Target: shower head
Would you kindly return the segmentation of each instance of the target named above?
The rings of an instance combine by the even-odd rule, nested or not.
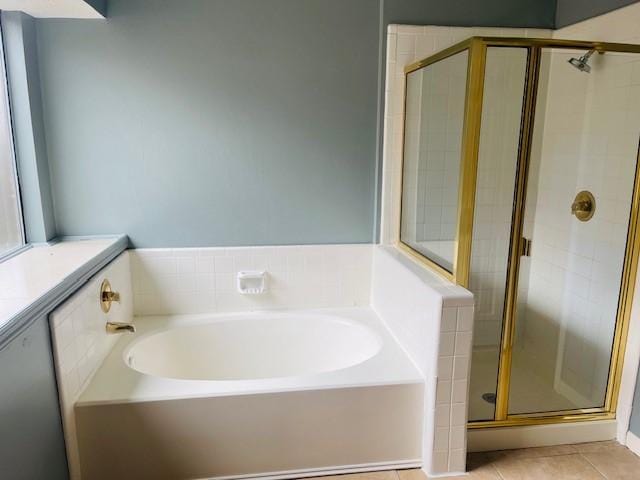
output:
[[[582,56],[578,58],[574,57],[567,61],[574,67],[582,72],[589,73],[591,72],[591,67],[588,63],[590,58],[595,52],[595,50],[590,50]]]

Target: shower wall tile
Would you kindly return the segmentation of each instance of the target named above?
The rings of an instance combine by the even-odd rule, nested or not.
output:
[[[400,194],[402,182],[402,164],[405,86],[403,69],[408,64],[426,57],[473,35],[543,37],[550,37],[552,31],[537,29],[477,28],[390,25],[388,29],[387,48],[383,150],[383,172],[381,238],[382,244],[395,244],[398,240],[400,225]],[[513,187],[512,179],[506,174],[497,176],[491,165],[484,161],[478,179],[478,203],[476,224],[488,225],[484,230],[479,229],[474,232],[474,253],[471,286],[476,296],[476,344],[496,348],[500,338],[503,297],[500,283],[504,283],[506,267],[497,255],[500,242],[509,242],[510,224],[501,220],[511,216],[502,212],[511,208],[508,189]],[[445,209],[443,201],[434,204],[433,197],[443,199],[451,195],[455,198],[458,192],[448,192],[428,183],[426,179],[420,180],[420,176],[434,176],[424,168],[415,175],[413,198],[423,198],[425,205],[408,211],[416,219],[414,227],[405,227],[408,233],[415,234],[418,240],[428,241],[432,239],[427,233],[433,231],[426,219],[435,216],[452,232],[454,209]],[[482,146],[485,158],[505,163],[511,160],[507,156],[510,150],[504,143],[509,136],[504,134],[497,136],[496,142],[486,142],[492,133],[485,129]],[[517,80],[518,71],[509,70],[504,78],[492,79],[487,94],[504,95],[506,91],[515,95],[513,86]],[[494,112],[493,119],[506,125],[518,125],[519,121],[510,118],[502,112]]]
[[[400,223],[400,199],[404,114],[404,66],[429,56],[460,41],[475,35],[497,36],[550,37],[552,31],[541,29],[496,28],[481,28],[401,25],[389,25],[387,31],[387,50],[385,84],[385,108],[383,142],[383,176],[382,199],[381,240],[383,244],[395,244],[398,238]]]
[[[358,306],[369,305],[371,278],[371,245],[342,245],[164,249],[142,249],[130,250],[132,269],[136,315],[179,314],[292,308],[312,308]],[[267,271],[267,292],[259,295],[242,295],[237,292],[236,281],[237,272],[244,270]]]
[[[124,252],[52,313],[50,317],[54,358],[70,474],[72,480],[80,479],[79,459],[75,428],[74,404],[118,339],[118,335],[108,335],[105,330],[105,322],[131,322],[133,318],[133,296],[131,278],[129,252]],[[121,296],[120,302],[114,303],[108,314],[102,311],[99,300],[101,283],[105,278],[109,280],[114,290],[119,292]]]
[[[631,199],[640,127],[640,96],[633,73],[640,63],[637,55],[609,53],[592,57],[592,73],[585,74],[567,66],[567,60],[581,51],[554,51],[543,56],[539,110],[536,126],[537,145],[532,154],[529,195],[525,222],[526,236],[533,239],[532,256],[523,261],[522,287],[526,289],[526,299],[519,304],[519,326],[517,345],[522,358],[541,377],[573,404],[583,407],[601,404],[606,388]],[[557,31],[553,37],[567,39],[593,39],[612,42],[640,43],[640,5],[634,5]],[[596,213],[588,223],[580,222],[570,215],[570,207],[576,192],[589,189],[596,198]]]
[[[453,286],[433,273],[419,266],[392,247],[379,246],[374,249],[373,262],[371,304],[422,372],[426,380],[423,468],[429,474],[461,473],[465,470],[467,409],[469,385],[469,370],[474,318],[473,296],[466,290]]]

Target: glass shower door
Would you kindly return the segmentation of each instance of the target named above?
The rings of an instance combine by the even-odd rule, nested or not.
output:
[[[519,47],[487,47],[483,94],[483,104],[479,146],[469,289],[473,292],[476,306],[471,371],[469,417],[471,421],[493,420],[495,414],[501,339],[504,311],[510,243],[510,236],[519,152],[519,143],[527,73],[528,49]]]
[[[543,49],[527,189],[523,235],[531,244],[530,253],[520,258],[517,305],[511,359],[508,410],[509,415],[530,415],[601,408],[605,406],[612,356],[638,153],[638,137],[640,130],[640,86],[634,83],[632,73],[635,55],[611,52],[592,55],[590,73],[583,72],[569,63],[570,58],[582,55],[584,51]]]

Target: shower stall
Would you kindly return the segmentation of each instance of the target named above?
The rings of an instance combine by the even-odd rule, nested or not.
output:
[[[638,158],[640,131],[640,45],[520,38],[474,37],[405,68],[405,119],[399,247],[440,274],[474,292],[476,307],[469,407],[469,427],[520,425],[614,418],[640,243],[637,227],[639,203]]]

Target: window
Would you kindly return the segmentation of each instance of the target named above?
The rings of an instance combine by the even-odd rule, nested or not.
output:
[[[0,48],[0,259],[4,257],[23,246],[25,242],[15,158],[6,75],[4,60],[4,51]]]

